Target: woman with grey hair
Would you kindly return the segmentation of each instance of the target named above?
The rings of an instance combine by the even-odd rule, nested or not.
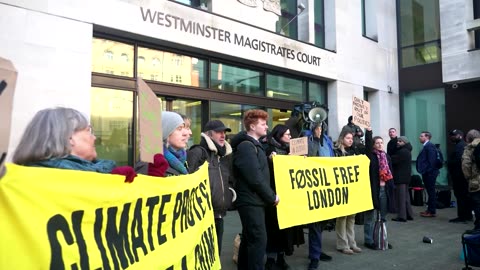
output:
[[[21,139],[13,155],[13,162],[19,165],[89,171],[104,173],[122,174],[126,176],[126,182],[131,182],[136,175],[133,168],[126,166],[116,167],[114,160],[105,160],[97,159],[97,154],[95,148],[95,142],[96,138],[87,118],[81,113],[75,109],[60,107],[41,110],[36,114],[27,126]]]

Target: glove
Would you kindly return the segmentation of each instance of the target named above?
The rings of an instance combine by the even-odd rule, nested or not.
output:
[[[133,168],[129,166],[121,166],[114,168],[111,172],[111,174],[124,175],[125,177],[125,182],[127,183],[131,183],[137,175]]]
[[[158,153],[154,155],[154,162],[148,164],[148,175],[151,176],[164,177],[165,175],[166,170],[168,169],[169,165],[167,161],[163,155],[159,153]]]

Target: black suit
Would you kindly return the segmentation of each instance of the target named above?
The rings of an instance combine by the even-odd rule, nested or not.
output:
[[[427,204],[428,206],[427,211],[432,214],[436,214],[436,194],[435,189],[436,179],[439,174],[439,169],[435,167],[435,165],[437,154],[436,146],[432,143],[429,140],[424,146],[417,158],[416,163],[416,168],[418,172],[422,175],[422,179],[424,183],[428,196],[428,200]]]

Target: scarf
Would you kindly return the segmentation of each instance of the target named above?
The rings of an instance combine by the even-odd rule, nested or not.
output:
[[[164,145],[164,156],[167,161],[171,167],[182,174],[188,174],[188,171],[186,165],[186,150],[184,149],[176,150],[170,147],[170,145],[167,149]]]
[[[386,155],[384,151],[380,151],[376,149],[373,150],[373,151],[376,155],[378,159],[379,163],[379,174],[380,180],[385,182],[392,179],[393,177],[389,167],[388,162]]]
[[[289,145],[288,143],[280,142],[275,139],[276,138],[271,137],[269,141],[269,144],[275,148],[275,152],[277,152],[277,154],[284,155],[288,155],[289,151],[290,153]]]
[[[86,171],[90,171],[102,173],[110,173],[116,166],[115,162],[111,160],[102,160],[100,159],[92,161],[86,160],[73,155],[70,155],[64,158],[56,158],[52,159],[33,162],[26,165],[29,166],[55,168],[75,170]]]

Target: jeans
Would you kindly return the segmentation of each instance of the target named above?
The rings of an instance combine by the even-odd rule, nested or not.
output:
[[[373,231],[375,222],[377,219],[378,214],[378,210],[373,209],[364,213],[364,243],[367,244],[372,244],[374,243],[373,238]],[[387,197],[386,190],[385,186],[381,186],[380,189],[379,195],[380,203],[380,217],[382,221],[386,222],[386,216],[388,211],[387,206],[387,201],[388,203]]]
[[[309,234],[309,239],[308,237],[309,245],[309,258],[310,260],[315,259],[319,260],[322,248],[322,226],[320,222],[316,222],[314,223],[308,224]]]

